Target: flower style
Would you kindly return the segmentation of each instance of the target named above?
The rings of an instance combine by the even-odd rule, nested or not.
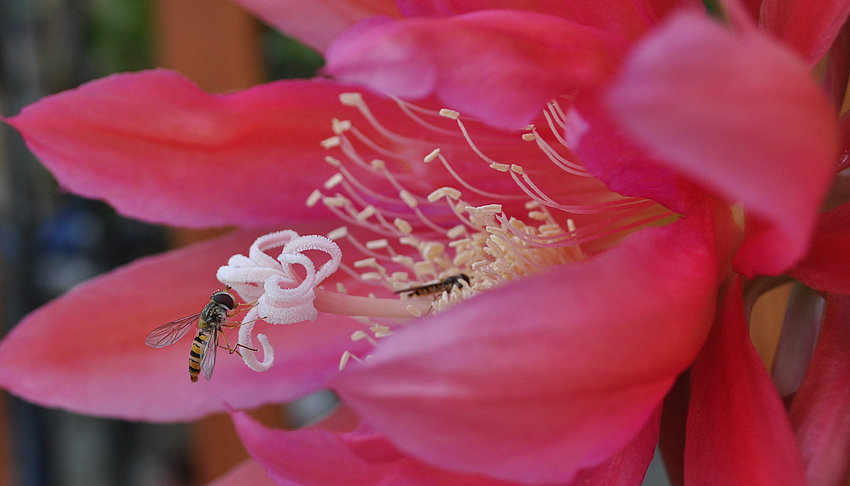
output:
[[[840,37],[850,2],[831,2],[816,12],[795,1],[723,2],[724,22],[710,17],[692,2],[479,2],[335,1],[304,12],[302,3],[241,1],[266,20],[324,52],[329,79],[277,82],[226,95],[207,95],[176,73],[161,70],[112,76],[42,100],[8,120],[66,189],[107,201],[124,214],[154,222],[197,227],[235,225],[241,229],[222,238],[140,261],[84,284],[27,317],[0,345],[0,385],[25,399],[86,413],[144,420],[189,420],[229,406],[244,445],[276,484],[639,484],[659,437],[673,478],[686,484],[834,484],[847,476],[849,440],[847,379],[847,207],[837,182],[834,208],[819,217],[821,205],[839,170],[840,129],[825,91],[840,103],[850,67]],[[822,336],[788,413],[747,336],[744,289],[747,278],[787,274],[829,295]],[[253,305],[238,332],[244,360],[220,360],[214,380],[191,387],[185,377],[185,348],[146,349],[143,336],[156,324],[189,313],[222,283]],[[237,410],[295,398],[324,387],[337,392],[350,427],[270,431]],[[407,289],[452,277],[436,296],[405,296]],[[814,82],[809,70],[831,49],[823,88]],[[216,484],[257,476],[256,464],[248,464]],[[74,330],[62,343],[54,338],[57,321]],[[779,356],[788,363],[806,366],[798,356]]]

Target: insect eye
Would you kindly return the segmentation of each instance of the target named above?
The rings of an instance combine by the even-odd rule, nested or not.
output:
[[[222,291],[214,294],[211,298],[212,301],[231,309],[235,308],[235,301],[232,295],[228,292]]]

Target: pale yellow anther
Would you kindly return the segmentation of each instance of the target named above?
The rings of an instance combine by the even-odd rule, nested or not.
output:
[[[377,213],[377,209],[373,205],[369,205],[359,212],[355,217],[358,221],[364,221],[370,217]]]
[[[406,190],[402,190],[399,192],[399,196],[406,205],[411,208],[417,208],[418,203],[414,196]]]
[[[349,92],[347,93],[341,93],[338,98],[341,104],[345,106],[355,107],[363,103],[362,94],[357,92]]]
[[[325,162],[335,167],[339,167],[342,165],[341,161],[331,156],[325,156],[324,158]]]
[[[377,265],[376,259],[373,256],[368,258],[362,259],[354,262],[353,264],[354,268],[360,268],[373,267]]]
[[[384,277],[380,273],[376,272],[366,272],[360,275],[362,281],[376,281],[378,282],[383,281]]]
[[[432,161],[438,157],[440,153],[440,149],[438,148],[436,149],[435,149],[427,155],[425,157],[423,162],[428,163]]]
[[[337,240],[346,237],[348,234],[348,229],[346,226],[342,226],[333,230],[327,234],[327,237],[332,240]]]
[[[399,218],[395,218],[393,222],[394,226],[403,234],[412,234],[413,229],[409,222],[403,219]]]
[[[458,200],[461,196],[462,193],[458,190],[454,188],[450,187],[442,187],[432,192],[432,193],[427,196],[428,202],[435,202],[444,197],[446,197],[454,200]]]
[[[414,264],[412,268],[414,272],[417,276],[428,275],[434,275],[434,266],[432,262],[425,260],[427,261],[419,261]]]
[[[501,172],[507,172],[510,168],[510,166],[506,164],[498,163],[492,163],[488,166],[491,168]]]
[[[423,257],[423,258],[430,259],[436,258],[442,254],[444,250],[444,245],[440,243],[434,242],[430,242],[423,245],[420,251]]]
[[[516,164],[512,164],[510,167],[510,170],[515,173],[519,174],[523,174],[523,168],[520,166]]]
[[[528,213],[529,218],[536,220],[542,221],[546,221],[549,217],[547,213],[540,211],[532,211]]]
[[[444,108],[439,111],[439,115],[448,118],[455,120],[459,118],[460,114],[459,112],[454,110]]]
[[[333,136],[321,141],[320,144],[323,148],[328,149],[339,146],[341,143],[341,138],[337,136]]]
[[[502,204],[489,204],[475,207],[467,206],[466,207],[467,212],[471,212],[476,211],[485,214],[493,215],[498,214],[502,212]]]
[[[569,232],[575,232],[577,228],[576,227],[574,220],[572,218],[568,218],[566,222],[567,223],[567,227]]]
[[[451,248],[456,248],[471,243],[471,239],[467,238],[464,238],[455,240],[449,242],[448,245]]]
[[[370,250],[382,249],[389,246],[388,239],[379,239],[377,240],[373,240],[365,242],[365,247]]]
[[[336,285],[336,289],[337,293],[344,294],[348,294],[347,289],[342,282],[337,282]]]
[[[532,141],[536,140],[537,136],[533,133],[526,133],[521,136],[522,140],[527,141]]]
[[[329,207],[337,207],[335,208],[344,207],[348,202],[347,198],[340,196],[329,197],[331,196],[322,198],[323,204]]]
[[[386,164],[385,161],[378,159],[373,159],[370,164],[371,168],[375,170],[382,170],[386,168]]]
[[[399,237],[398,240],[401,244],[419,248],[420,240],[414,236],[410,235],[404,235],[406,236]]]
[[[410,313],[412,315],[415,317],[420,317],[422,316],[422,312],[418,309],[412,305],[407,305],[407,309]]]
[[[323,194],[317,189],[315,189],[310,195],[307,200],[306,205],[309,207],[314,207],[317,202],[322,198]]]
[[[527,201],[524,205],[525,210],[531,210],[540,207],[540,203],[539,202],[534,200],[529,200],[531,201]]]
[[[411,269],[415,264],[415,260],[411,257],[404,255],[396,255],[391,258],[393,262]]]
[[[458,237],[466,233],[466,228],[463,224],[459,224],[449,230],[448,230],[446,234],[448,238],[453,240]]]
[[[397,283],[404,282],[408,281],[409,277],[409,276],[408,272],[398,271],[392,273],[390,277],[390,281]]]
[[[350,120],[341,120],[334,118],[332,121],[332,130],[336,135],[340,135],[345,132],[350,130],[352,125]]]
[[[343,182],[344,178],[341,173],[336,173],[327,180],[322,186],[327,190],[329,190]]]

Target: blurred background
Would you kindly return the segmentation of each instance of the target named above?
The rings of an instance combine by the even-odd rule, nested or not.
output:
[[[159,66],[177,69],[209,92],[226,92],[278,78],[312,77],[323,62],[318,54],[264,26],[234,4],[223,0],[0,0],[0,115],[9,116],[42,97],[115,72],[132,71]],[[193,424],[141,424],[87,417],[33,406],[0,391],[0,486],[92,486],[205,485],[247,458],[227,416],[217,415]],[[107,205],[63,193],[23,144],[17,133],[0,123],[0,323],[2,336],[25,314],[83,280],[147,254],[158,252],[212,236],[217,233],[166,229],[119,217]],[[268,425],[291,427],[300,425],[318,405],[310,399],[285,407],[266,407],[252,413]],[[654,463],[644,485],[651,486],[669,485],[662,467]],[[769,333],[759,338],[767,355],[775,345],[775,338]],[[781,321],[782,315],[775,304],[761,306],[772,319]],[[788,288],[779,290],[776,298],[783,299]]]
[[[134,71],[159,66],[180,70],[208,92],[226,92],[274,79],[313,76],[323,61],[318,54],[264,26],[236,5],[222,0],[0,0],[0,115],[9,116],[42,97],[115,72]],[[79,282],[144,255],[159,252],[216,234],[163,228],[120,217],[107,205],[61,192],[46,170],[30,154],[15,131],[0,123],[0,300],[2,335],[31,310],[62,293]],[[91,486],[206,485],[246,457],[227,416],[215,416],[196,424],[144,424],[100,419],[40,408],[0,391],[0,486]],[[299,420],[297,415],[274,406],[253,413],[268,424],[282,426]]]

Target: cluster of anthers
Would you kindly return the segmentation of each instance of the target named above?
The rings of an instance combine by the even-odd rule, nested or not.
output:
[[[542,112],[549,129],[545,138],[531,125],[519,136],[493,131],[473,121],[464,122],[456,111],[442,109],[438,113],[395,99],[396,105],[410,123],[439,141],[397,133],[380,124],[358,92],[340,95],[342,105],[355,108],[368,124],[363,131],[348,120],[332,120],[333,136],[320,143],[331,153],[325,159],[337,172],[309,196],[308,207],[321,202],[347,225],[323,235],[301,236],[289,229],[257,238],[247,256],[234,255],[216,276],[248,302],[257,301],[244,318],[238,334],[244,362],[260,372],[272,366],[275,354],[265,335],[257,334],[264,360],[257,360],[252,336],[254,324],[260,319],[271,324],[286,324],[315,319],[319,312],[353,316],[365,324],[352,338],[373,341],[392,333],[392,326],[428,314],[435,314],[478,293],[554,266],[580,260],[605,247],[632,230],[671,216],[670,212],[647,200],[618,196],[607,189],[575,162],[565,136],[569,118],[555,100]],[[464,167],[482,163],[494,171],[480,180],[502,191],[484,190],[465,180],[435,143],[448,145]],[[340,282],[333,291],[319,286],[338,269],[377,289],[366,296],[350,295]],[[506,136],[525,145],[522,160],[539,157],[533,170],[495,160],[480,147],[515,156],[517,150],[503,150]],[[534,174],[559,177],[558,185],[567,191],[551,197],[532,178]],[[422,183],[441,178],[455,182],[420,195]],[[344,242],[362,257],[347,265],[337,241]],[[440,164],[444,173],[434,178],[435,167],[415,168],[411,154],[417,154],[426,165]],[[526,209],[524,220],[506,215],[504,206]],[[483,131],[481,147],[470,134],[469,122]],[[362,242],[348,226],[378,237]],[[541,156],[549,172],[539,171]],[[342,358],[341,367],[353,356],[347,353]],[[268,252],[279,249],[281,253],[273,258]],[[323,263],[316,268],[317,253]]]

